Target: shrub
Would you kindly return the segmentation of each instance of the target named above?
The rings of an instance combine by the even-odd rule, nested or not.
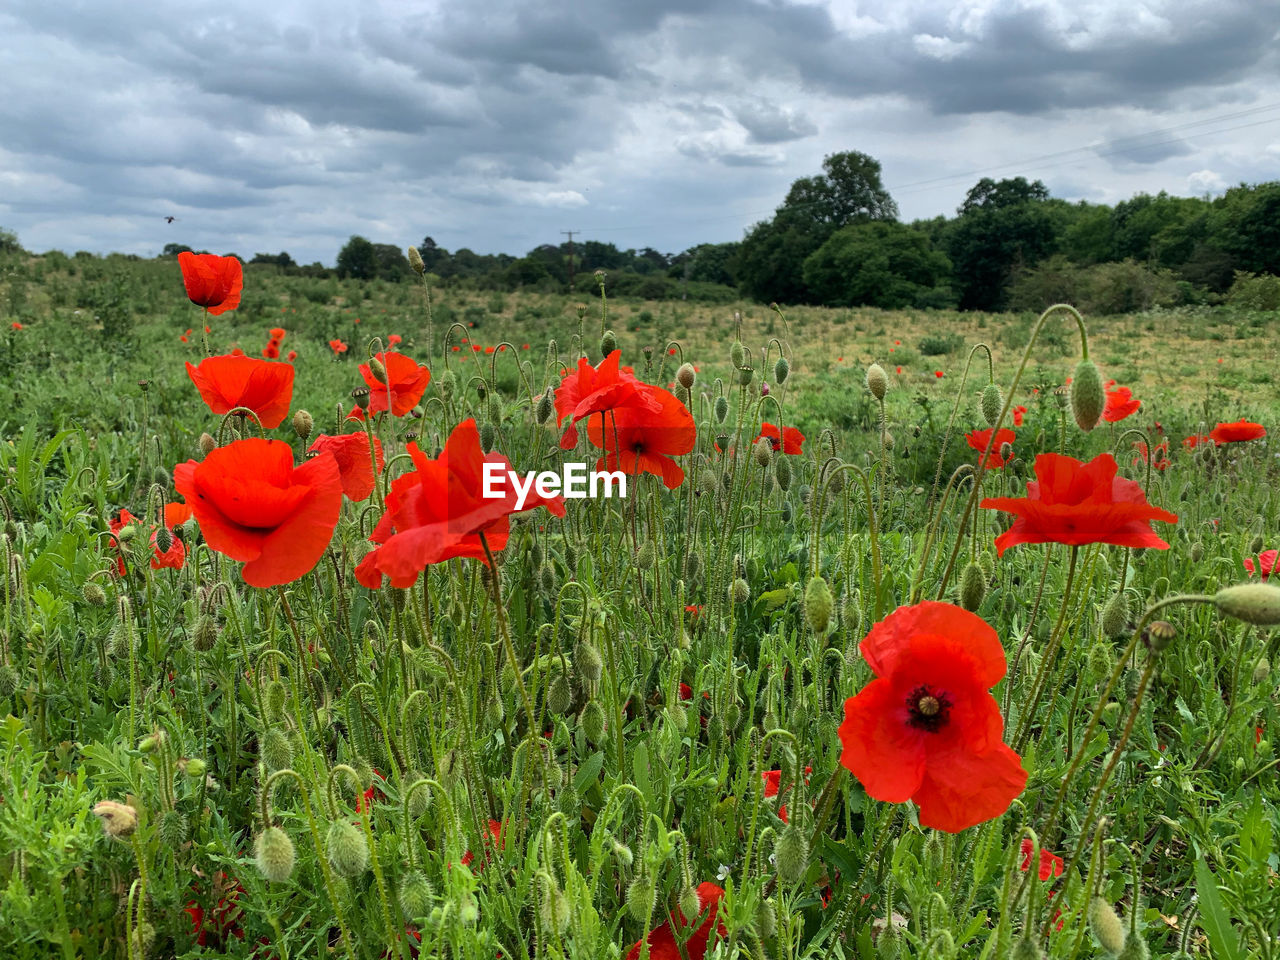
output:
[[[1238,271],[1227,295],[1227,303],[1252,310],[1267,311],[1280,310],[1280,277],[1269,274],[1256,274],[1243,271]]]

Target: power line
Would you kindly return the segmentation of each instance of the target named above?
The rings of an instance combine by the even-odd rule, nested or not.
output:
[[[563,234],[568,236],[568,282],[569,290],[572,294],[575,288],[574,283],[573,237],[574,233],[581,233],[581,231],[559,231]]]

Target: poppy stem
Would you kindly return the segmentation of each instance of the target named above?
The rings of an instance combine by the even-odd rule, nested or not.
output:
[[[1033,684],[1031,696],[1027,700],[1019,718],[1017,731],[1010,744],[1016,752],[1021,753],[1025,747],[1038,704],[1043,692],[1052,663],[1060,645],[1067,612],[1071,604],[1071,593],[1074,583],[1078,552],[1078,547],[1073,545],[1070,549],[1067,575],[1060,605],[1059,613],[1048,643],[1040,659],[1040,663]]]

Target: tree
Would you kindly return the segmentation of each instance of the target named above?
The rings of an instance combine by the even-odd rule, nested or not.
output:
[[[175,257],[184,252],[194,252],[192,248],[186,245],[174,243],[169,243],[164,246],[161,255],[165,257]]]
[[[1280,274],[1280,180],[1250,186],[1243,184],[1228,191],[1214,203],[1209,222],[1209,231],[1212,244],[1232,257],[1238,269],[1254,273]]]
[[[449,251],[437,244],[432,237],[426,235],[418,248],[427,272],[443,275],[450,257]]]
[[[1039,181],[1029,183],[1021,177],[997,182],[985,177],[970,190],[949,233],[947,250],[953,265],[953,275],[961,309],[998,310],[1005,305],[1010,284],[1016,269],[1033,266],[1054,250],[1059,221],[1048,201],[1048,189]]]
[[[339,253],[337,259],[337,269],[339,277],[366,280],[374,279],[378,272],[378,258],[372,243],[364,237],[353,235]]]
[[[848,225],[837,231],[816,251],[805,260],[803,268],[804,281],[811,293],[825,305],[836,306],[870,305],[888,309],[931,305],[940,299],[935,290],[949,275],[950,263],[944,254],[934,249],[926,233],[894,221],[867,221]]]
[[[391,282],[399,282],[413,275],[405,251],[397,245],[391,244],[378,243],[373,245],[374,256],[377,264],[377,276],[381,279]]]

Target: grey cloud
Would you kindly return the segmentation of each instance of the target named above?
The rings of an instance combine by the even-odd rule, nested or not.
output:
[[[809,137],[818,132],[818,128],[809,117],[799,110],[765,102],[755,102],[739,106],[734,113],[735,118],[749,133],[753,142],[764,144],[776,144]]]

